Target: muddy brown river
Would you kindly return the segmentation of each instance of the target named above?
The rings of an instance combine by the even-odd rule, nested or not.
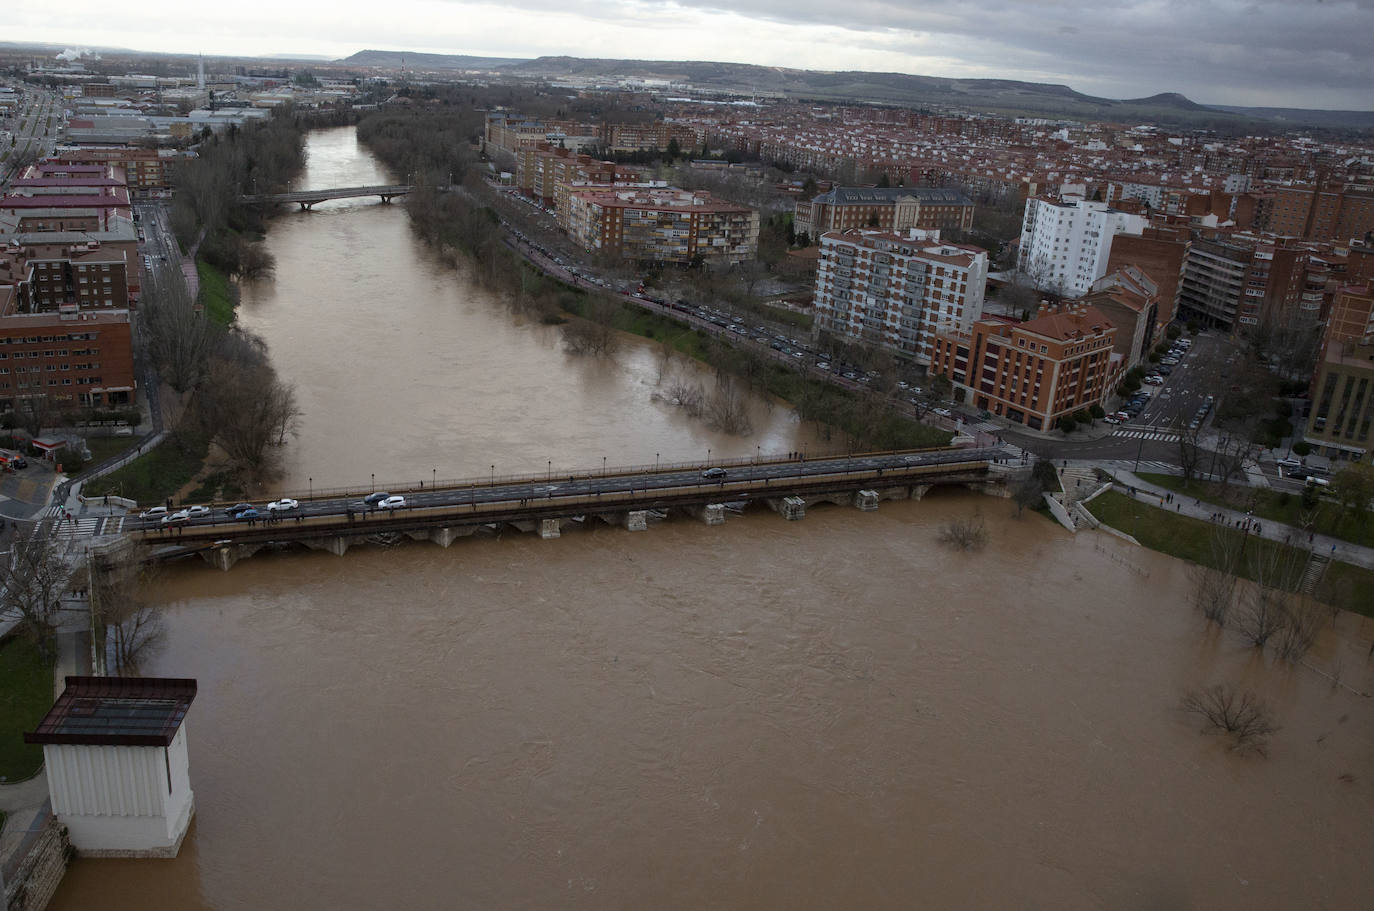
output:
[[[1374,841],[1374,722],[1369,620],[1340,616],[1302,667],[1289,667],[1205,626],[1187,605],[1187,565],[1092,532],[1073,536],[1036,514],[1014,520],[1008,500],[940,491],[919,502],[885,502],[877,512],[817,506],[799,523],[754,511],[714,527],[677,517],[639,533],[592,523],[552,541],[515,533],[430,545],[252,557],[225,573],[195,565],[170,567],[158,585],[168,636],[148,672],[199,678],[200,690],[187,722],[197,818],[175,861],[75,861],[53,909],[723,908],[1365,909],[1374,902],[1366,861]],[[283,483],[353,484],[373,469],[426,477],[434,450],[451,454],[452,473],[479,473],[494,459],[535,471],[554,453],[593,465],[605,447],[620,461],[806,445],[787,409],[762,405],[754,437],[725,438],[652,400],[653,351],[630,349],[612,365],[569,359],[548,328],[524,325],[414,247],[395,206],[281,218],[269,237],[279,261],[277,284],[245,301],[243,318],[268,339],[281,372],[299,386],[307,413]],[[1241,683],[1269,699],[1282,726],[1265,758],[1233,756],[1177,708],[1185,688],[1216,682]],[[293,250],[341,246],[355,230],[390,251],[370,261],[411,293],[335,295],[348,255],[307,275]],[[343,129],[311,136],[311,162],[350,158],[354,171],[331,176],[361,184],[375,165]],[[991,538],[984,552],[953,553],[936,542],[942,524],[981,510]],[[353,330],[311,328],[332,307]]]

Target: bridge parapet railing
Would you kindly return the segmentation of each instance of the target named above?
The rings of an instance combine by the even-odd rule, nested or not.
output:
[[[314,486],[281,494],[302,501],[360,498],[377,491],[403,495],[428,491],[524,485],[545,485],[578,480],[627,475],[666,474],[687,471],[702,471],[710,467],[730,468],[803,461],[815,461],[852,458],[858,459],[891,454],[887,451],[841,451],[803,452],[799,458],[788,458],[786,454],[762,453],[742,457],[648,463],[640,465],[608,465],[601,467],[571,469],[550,464],[545,470],[511,474],[497,474],[494,467],[489,473],[461,478],[438,478],[435,470],[429,479],[402,480],[394,478],[366,486],[326,487]],[[957,451],[949,447],[930,447],[918,450],[899,450],[903,453]]]

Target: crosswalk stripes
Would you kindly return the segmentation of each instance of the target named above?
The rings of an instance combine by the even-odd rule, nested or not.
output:
[[[1118,437],[1150,440],[1151,441],[1177,441],[1179,437],[1178,433],[1173,431],[1158,431],[1146,429],[1131,428],[1117,429],[1113,435]]]
[[[1100,463],[1104,466],[1123,470],[1144,473],[1179,475],[1178,467],[1166,461],[1158,460],[1142,460],[1138,463],[1132,459],[1114,460]]]

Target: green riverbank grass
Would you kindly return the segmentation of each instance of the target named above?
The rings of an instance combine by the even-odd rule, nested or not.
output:
[[[1182,516],[1141,502],[1115,491],[1109,491],[1093,499],[1088,508],[1101,522],[1132,536],[1144,546],[1162,553],[1205,566],[1215,566],[1210,541],[1214,532],[1230,536],[1240,536],[1241,532],[1218,527],[1206,521]],[[1374,571],[1344,563],[1332,563],[1316,592],[1317,599],[1368,616],[1374,616]],[[1290,550],[1286,545],[1250,536],[1246,548],[1258,548],[1263,551]],[[1243,577],[1251,578],[1247,565]]]

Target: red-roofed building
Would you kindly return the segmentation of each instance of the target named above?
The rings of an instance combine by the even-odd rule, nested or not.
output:
[[[1042,308],[1040,315],[1025,323],[1007,324],[991,320],[977,320],[969,332],[940,332],[936,336],[930,373],[947,376],[955,386],[956,396],[976,406],[1036,430],[1050,429],[1060,418],[1104,401],[1124,368],[1124,358],[1114,350],[1117,330],[1100,310],[1080,302],[1068,302],[1055,308]]]
[[[566,216],[560,218],[560,225],[577,244],[590,251],[637,261],[690,263],[697,259],[710,264],[728,264],[755,259],[760,221],[756,210],[713,198],[709,193],[668,187],[611,187],[597,186],[570,190]]]

